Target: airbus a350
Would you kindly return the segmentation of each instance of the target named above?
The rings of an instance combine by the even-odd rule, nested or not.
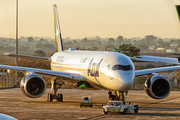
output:
[[[38,69],[34,68],[22,67],[16,66],[0,65],[0,68],[13,70],[18,71],[25,72],[25,77],[22,79],[20,84],[22,92],[29,97],[36,98],[41,96],[45,93],[46,89],[46,83],[43,77],[51,78],[52,80],[51,84],[52,94],[48,94],[47,101],[51,101],[56,98],[59,101],[63,101],[63,94],[57,94],[57,90],[59,89],[61,85],[65,83],[69,84],[73,88],[80,88],[81,85],[84,84],[84,89],[107,89],[113,91],[119,91],[123,97],[123,93],[131,89],[134,84],[136,76],[146,75],[150,76],[145,83],[145,90],[147,94],[151,97],[155,99],[162,99],[168,96],[171,90],[171,85],[168,79],[157,73],[159,72],[180,69],[180,66],[175,66],[155,68],[140,70],[135,70],[134,63],[133,65],[132,59],[141,61],[162,62],[173,64],[179,64],[178,59],[174,58],[157,57],[149,56],[130,57],[120,53],[114,52],[86,51],[76,50],[72,48],[68,50],[64,50],[63,47],[59,21],[57,9],[56,5],[53,6],[54,14],[54,21],[55,37],[57,52],[52,55],[51,58],[30,56],[25,55],[11,54],[8,53],[4,54],[11,57],[26,58],[35,60],[50,61],[51,70]]]

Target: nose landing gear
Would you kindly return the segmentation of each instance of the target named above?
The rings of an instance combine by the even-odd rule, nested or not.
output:
[[[108,95],[108,99],[109,101],[114,100],[121,101],[125,101],[124,92],[114,91],[114,96],[110,90],[109,89]],[[127,95],[127,92],[126,93]]]

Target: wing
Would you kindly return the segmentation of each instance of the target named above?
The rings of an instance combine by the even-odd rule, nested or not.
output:
[[[150,56],[136,56],[134,57],[128,57],[131,59],[137,61],[152,62],[160,62],[172,64],[180,64],[177,58],[162,57]]]
[[[172,66],[168,67],[154,68],[149,69],[137,70],[135,71],[135,75],[138,76],[150,74],[160,72],[174,70],[179,70],[180,68],[180,66]]]
[[[80,81],[81,75],[77,73],[72,73],[62,72],[49,70],[39,69],[34,68],[22,67],[14,66],[4,65],[0,65],[0,68],[9,69],[22,72],[32,72],[40,75],[44,77],[51,78],[58,77],[56,78],[61,78],[70,83],[78,83],[76,82]]]
[[[51,58],[45,57],[32,56],[24,55],[14,54],[8,53],[4,53],[2,54],[10,57],[12,57],[23,58],[28,59],[42,61],[51,61]]]

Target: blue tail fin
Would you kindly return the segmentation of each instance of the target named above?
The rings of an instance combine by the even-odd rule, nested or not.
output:
[[[54,24],[55,34],[56,48],[56,52],[59,51],[57,52],[64,51],[63,49],[63,45],[62,40],[60,27],[58,13],[56,4],[53,5],[54,15]]]

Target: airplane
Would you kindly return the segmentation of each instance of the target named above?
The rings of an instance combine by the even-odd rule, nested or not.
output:
[[[149,77],[145,83],[145,90],[148,95],[152,98],[157,99],[162,99],[167,97],[170,93],[171,89],[171,85],[168,79],[160,75],[158,72],[160,72],[172,70],[176,70],[180,69],[180,66],[175,66],[155,68],[139,70],[135,70],[132,60],[144,61],[159,62],[163,62],[173,64],[179,64],[178,59],[174,58],[158,57],[148,56],[144,56],[130,57],[120,53],[115,52],[95,51],[87,51],[75,50],[73,47],[68,50],[64,50],[62,40],[59,19],[58,14],[57,7],[54,3],[53,7],[54,15],[54,22],[55,36],[56,46],[57,52],[52,55],[51,58],[43,57],[31,56],[15,54],[6,53],[4,54],[11,57],[26,58],[35,60],[46,61],[50,61],[51,69],[52,70],[48,70],[32,68],[15,66],[4,65],[0,65],[0,68],[18,71],[25,72],[25,76],[21,81],[20,86],[23,93],[27,96],[33,98],[37,98],[41,96],[45,93],[46,89],[46,83],[43,77],[52,78],[51,87],[52,93],[47,95],[47,101],[51,101],[55,99],[62,102],[63,100],[63,95],[56,92],[64,83],[68,84],[72,88],[82,89],[81,88],[90,90],[93,89],[104,89],[112,91],[117,91],[121,93],[121,97],[124,98],[124,93],[125,93],[132,88],[135,82],[135,77],[143,75],[148,75]]]
[[[11,116],[4,114],[0,113],[0,120],[17,120],[17,119]]]

